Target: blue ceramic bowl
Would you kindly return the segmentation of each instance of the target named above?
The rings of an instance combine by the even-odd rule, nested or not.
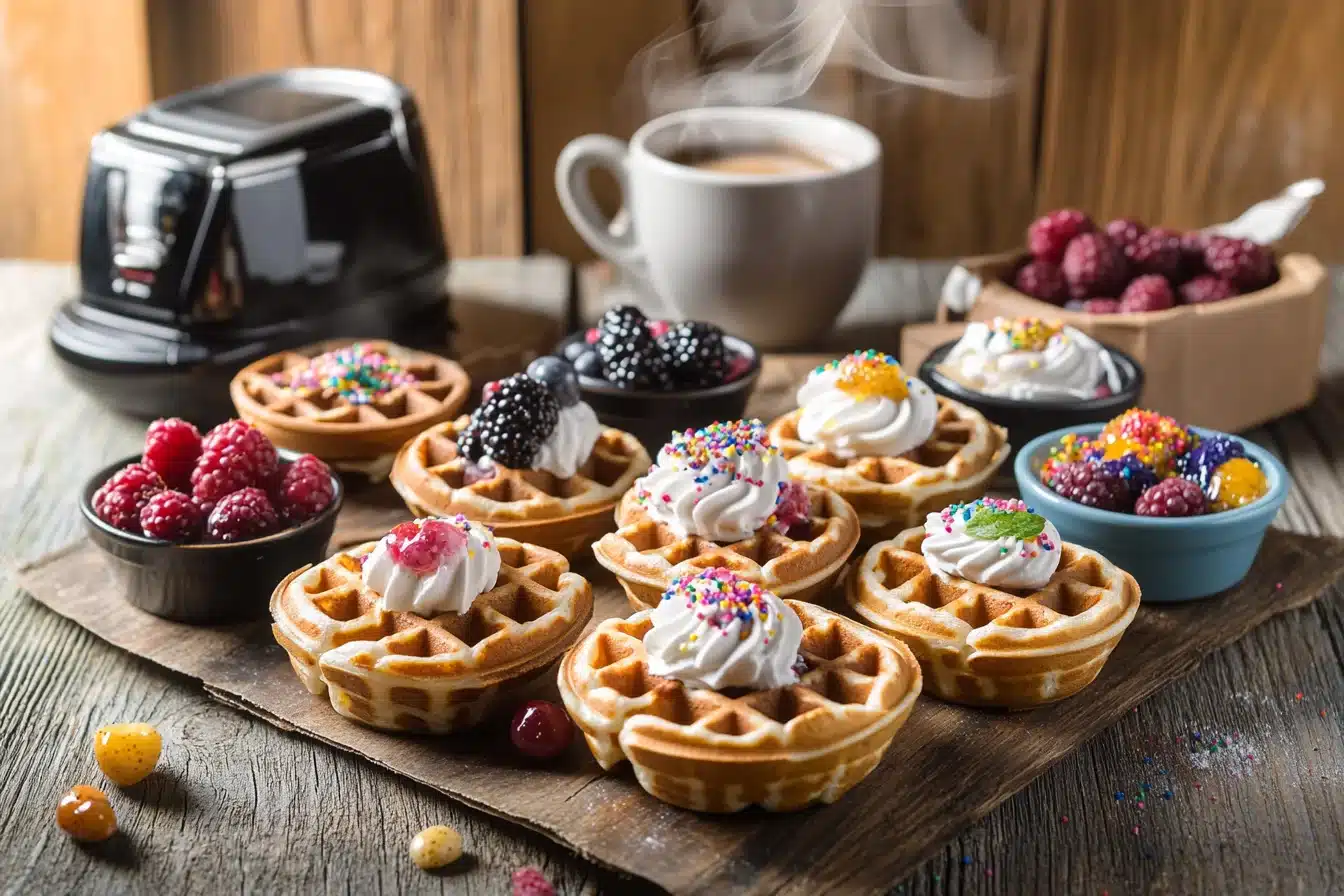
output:
[[[1208,597],[1237,585],[1248,573],[1267,529],[1288,494],[1290,482],[1286,469],[1274,456],[1252,443],[1241,439],[1248,457],[1260,466],[1268,479],[1269,491],[1264,497],[1243,507],[1219,513],[1187,518],[1152,518],[1101,510],[1074,503],[1057,495],[1040,483],[1039,472],[1050,452],[1066,434],[1095,437],[1102,424],[1057,429],[1026,443],[1015,460],[1014,473],[1022,498],[1054,523],[1063,539],[1093,549],[1135,577],[1142,591],[1142,600],[1149,602],[1179,602]],[[1214,435],[1214,431],[1191,427],[1202,436]]]

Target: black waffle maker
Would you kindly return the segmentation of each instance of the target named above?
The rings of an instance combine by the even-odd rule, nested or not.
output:
[[[81,294],[61,305],[50,326],[50,343],[72,379],[112,407],[142,417],[178,415],[206,425],[231,415],[226,384],[237,369],[266,354],[325,338],[378,337],[447,352],[451,326],[445,283],[448,257],[418,112],[407,89],[375,73],[334,69],[294,69],[222,82],[164,99],[99,134],[92,140],[82,213],[80,256]]]

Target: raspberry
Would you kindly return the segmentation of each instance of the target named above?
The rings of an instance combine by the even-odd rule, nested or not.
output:
[[[1155,517],[1184,517],[1200,515],[1206,512],[1206,503],[1204,494],[1196,483],[1178,477],[1174,477],[1162,481],[1144,491],[1136,501],[1135,510],[1136,515]]]
[[[1023,265],[1017,272],[1013,282],[1016,289],[1032,297],[1055,304],[1060,304],[1068,298],[1068,285],[1059,267],[1053,263],[1041,260],[1032,260]]]
[[[784,484],[778,499],[775,512],[776,517],[779,522],[786,530],[799,523],[804,522],[809,518],[811,511],[811,503],[806,487],[802,482],[790,480]]]
[[[529,866],[518,869],[512,876],[512,896],[555,896],[555,891],[552,885],[538,869]]]
[[[1204,264],[1204,253],[1207,243],[1207,235],[1199,231],[1189,231],[1179,235],[1182,257],[1182,275],[1186,280],[1208,272]]]
[[[157,493],[145,505],[140,513],[140,524],[144,534],[150,537],[177,543],[185,543],[198,540],[204,527],[205,512],[190,496],[179,491],[170,490]]]
[[[1107,235],[1117,245],[1123,248],[1128,246],[1145,233],[1147,228],[1138,220],[1131,218],[1118,218],[1106,223],[1104,230]]]
[[[1186,304],[1201,304],[1221,301],[1238,295],[1236,288],[1230,283],[1211,274],[1205,274],[1194,277],[1179,288],[1180,297]]]
[[[1118,295],[1126,280],[1127,262],[1123,253],[1105,235],[1096,233],[1085,233],[1074,239],[1067,247],[1061,266],[1069,287],[1070,296],[1079,299],[1090,297],[1112,297]]]
[[[298,523],[316,516],[328,507],[334,498],[335,491],[329,467],[319,459],[309,453],[300,457],[286,469],[275,493],[274,507],[287,522]]]
[[[1094,298],[1082,301],[1081,305],[1084,312],[1092,314],[1114,314],[1120,312],[1120,303],[1118,300],[1106,298]]]
[[[1068,245],[1073,239],[1081,234],[1090,232],[1095,229],[1093,222],[1084,212],[1071,209],[1062,209],[1051,212],[1033,222],[1027,230],[1028,249],[1035,258],[1057,264],[1061,263]]]
[[[1077,503],[1103,510],[1126,512],[1132,508],[1134,498],[1125,479],[1120,475],[1090,461],[1079,461],[1062,466],[1054,472],[1049,486],[1058,494]]]
[[[147,466],[154,470],[173,488],[184,488],[189,486],[190,475],[202,451],[202,437],[194,425],[179,418],[158,419],[148,426],[145,438],[142,461]]]
[[[1203,439],[1185,455],[1180,465],[1181,475],[1195,482],[1202,488],[1208,490],[1213,473],[1230,459],[1245,457],[1245,448],[1241,441],[1230,436],[1217,434]]]
[[[1154,274],[1148,274],[1136,278],[1127,286],[1121,296],[1119,310],[1123,312],[1146,312],[1166,310],[1174,306],[1175,300],[1170,284],[1165,277]]]
[[[1183,259],[1179,234],[1173,231],[1161,228],[1153,228],[1125,247],[1124,251],[1134,271],[1141,274],[1160,275],[1172,281],[1181,280]]]
[[[1116,474],[1126,481],[1132,495],[1137,496],[1157,483],[1159,479],[1155,471],[1144,464],[1135,454],[1129,453],[1118,459],[1103,461],[1101,466],[1108,471]]]
[[[1214,236],[1208,238],[1204,254],[1204,263],[1209,272],[1229,282],[1241,292],[1250,292],[1267,286],[1275,277],[1273,256],[1263,247],[1250,240]]]
[[[252,469],[255,481],[261,482],[273,475],[279,466],[279,455],[269,439],[259,430],[244,421],[235,419],[216,426],[205,435],[202,441],[202,454],[236,452],[245,457]]]
[[[263,536],[275,530],[279,524],[279,518],[266,493],[259,488],[247,487],[222,497],[210,513],[207,524],[207,534],[211,540],[230,543],[243,541]]]
[[[251,462],[246,455],[232,451],[222,452],[208,450],[203,453],[190,477],[193,497],[209,508],[224,497],[241,489],[262,483],[255,473]]]
[[[93,495],[92,506],[98,517],[113,527],[126,532],[141,533],[140,512],[154,495],[164,490],[165,485],[158,473],[142,463],[131,463],[112,475]]]

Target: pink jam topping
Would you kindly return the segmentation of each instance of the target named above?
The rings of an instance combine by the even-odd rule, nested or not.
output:
[[[454,520],[433,519],[401,523],[392,529],[386,539],[388,553],[397,564],[423,576],[436,571],[449,557],[467,550],[466,518],[459,517]]]
[[[797,524],[804,522],[809,518],[811,511],[811,503],[805,484],[795,480],[785,480],[780,483],[780,492],[776,507],[775,516],[778,523],[786,530]]]

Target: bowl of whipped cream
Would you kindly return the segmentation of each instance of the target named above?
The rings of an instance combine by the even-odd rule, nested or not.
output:
[[[990,321],[971,321],[960,339],[936,347],[920,367],[919,377],[936,392],[975,408],[990,420],[1008,429],[1013,444],[1019,446],[1044,433],[1060,427],[1104,422],[1138,404],[1145,377],[1139,363],[1127,353],[1102,344],[1074,327],[1036,318],[996,318]]]

